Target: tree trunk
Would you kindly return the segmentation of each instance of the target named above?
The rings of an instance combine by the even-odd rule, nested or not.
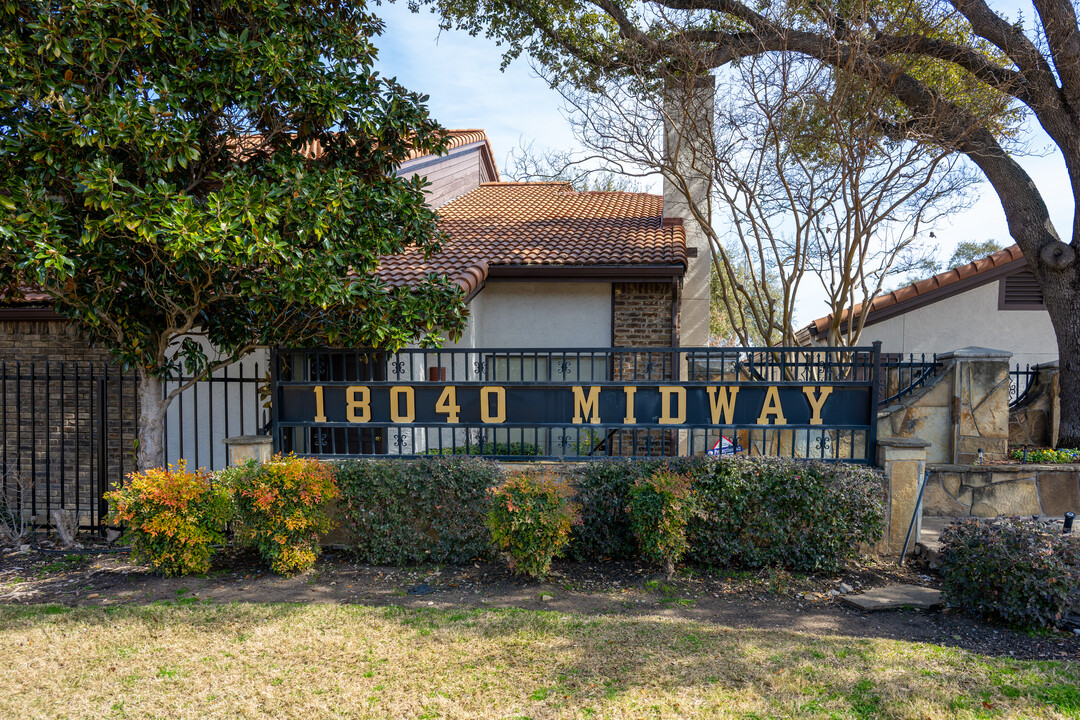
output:
[[[164,423],[166,406],[163,395],[163,385],[160,379],[147,373],[144,369],[140,368],[138,374],[138,390],[139,408],[137,466],[140,471],[164,465]]]
[[[1051,309],[1050,305],[1062,305],[1071,300],[1070,305],[1080,306],[1080,292],[1075,288],[1067,287],[1072,284],[1064,277],[1059,281],[1066,285],[1061,291],[1061,297],[1052,297],[1058,293],[1051,291],[1045,293],[1058,344],[1059,364],[1059,385],[1060,421],[1057,448],[1080,448],[1080,307],[1064,308],[1059,306]]]

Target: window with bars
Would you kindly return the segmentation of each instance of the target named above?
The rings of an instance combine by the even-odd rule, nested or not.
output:
[[[1043,294],[1033,273],[1029,269],[1025,269],[1005,277],[1000,281],[999,298],[999,310],[1040,310],[1045,309]]]

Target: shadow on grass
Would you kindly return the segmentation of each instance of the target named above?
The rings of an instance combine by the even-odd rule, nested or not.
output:
[[[439,609],[352,605],[175,603],[74,609],[57,606],[0,607],[0,648],[7,638],[40,631],[56,637],[79,633],[107,640],[116,630],[124,628],[129,643],[160,636],[181,635],[198,647],[228,646],[243,654],[246,641],[268,628],[277,628],[299,646],[323,642],[325,657],[334,657],[344,642],[384,648],[383,667],[362,677],[391,672],[406,678],[424,677],[432,685],[454,682],[482,688],[509,684],[504,700],[521,717],[550,716],[561,712],[606,715],[613,711],[668,717],[688,716],[873,718],[900,717],[1072,717],[1080,715],[1080,667],[1075,663],[1015,661],[989,658],[935,645],[878,639],[825,636],[787,630],[737,629],[682,618],[597,616],[510,608]],[[283,644],[276,650],[286,660],[293,648]]]

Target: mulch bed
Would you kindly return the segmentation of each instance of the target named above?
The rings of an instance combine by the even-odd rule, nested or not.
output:
[[[44,543],[26,551],[0,551],[0,604],[56,603],[68,606],[98,606],[240,602],[323,602],[441,608],[512,607],[587,614],[658,615],[717,623],[725,626],[857,637],[897,639],[957,647],[977,653],[1021,659],[1080,660],[1080,635],[1071,630],[1027,633],[946,610],[927,612],[908,610],[865,613],[846,606],[837,599],[849,588],[855,593],[898,582],[938,588],[938,577],[925,567],[903,568],[882,560],[854,564],[841,574],[807,576],[772,570],[750,572],[686,568],[670,582],[649,567],[627,562],[581,563],[557,560],[550,578],[542,583],[516,577],[502,564],[479,562],[464,566],[381,567],[356,564],[348,553],[335,550],[324,555],[313,571],[288,579],[272,573],[252,554],[232,551],[220,553],[211,572],[203,577],[161,578],[132,563],[126,553],[62,554]],[[112,549],[97,541],[88,550]]]

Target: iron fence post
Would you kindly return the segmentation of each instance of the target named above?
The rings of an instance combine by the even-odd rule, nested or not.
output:
[[[873,365],[872,376],[872,386],[869,395],[869,415],[868,419],[869,425],[866,462],[871,465],[876,463],[877,415],[880,400],[881,358],[882,341],[874,341],[872,348],[872,361]]]

